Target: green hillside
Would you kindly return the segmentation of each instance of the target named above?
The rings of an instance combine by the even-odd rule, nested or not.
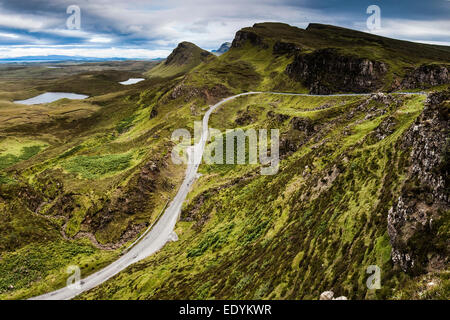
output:
[[[350,299],[449,299],[448,239],[449,233],[448,172],[449,48],[395,40],[333,26],[312,24],[305,30],[280,23],[262,23],[238,31],[229,51],[217,57],[190,43],[182,42],[164,62],[72,67],[66,72],[36,67],[5,69],[0,75],[0,274],[0,299],[20,299],[44,293],[65,286],[67,265],[80,265],[84,277],[113,261],[152,224],[176,193],[184,175],[185,166],[171,162],[172,132],[183,127],[193,133],[194,121],[200,121],[210,105],[232,95],[248,91],[265,91],[259,94],[243,96],[223,104],[211,116],[209,126],[216,129],[280,129],[280,167],[277,175],[261,176],[259,165],[200,164],[200,177],[192,187],[175,229],[179,241],[171,242],[154,255],[136,263],[103,284],[77,298],[90,299],[318,299],[322,291],[331,290]],[[12,103],[48,91],[66,91],[89,95],[88,100],[61,100],[48,104],[29,106]],[[368,290],[366,267],[376,265],[382,269],[381,290]],[[323,93],[375,93],[355,96],[283,96],[268,92]],[[146,77],[145,81],[127,87],[117,84],[131,77]],[[395,91],[419,91],[428,94],[400,95]]]
[[[202,176],[191,193],[176,229],[180,241],[168,245],[159,253],[133,266],[110,281],[86,294],[81,298],[135,299],[317,299],[322,291],[330,290],[353,299],[405,298],[400,288],[406,287],[415,281],[412,276],[402,272],[392,264],[387,222],[388,211],[400,193],[409,162],[407,150],[399,148],[408,130],[423,110],[424,98],[420,96],[410,97],[390,96],[378,98],[334,98],[282,97],[274,95],[261,95],[241,99],[224,105],[211,119],[211,126],[220,129],[237,127],[237,119],[244,113],[250,114],[252,120],[244,129],[271,127],[276,123],[281,126],[283,146],[294,145],[293,150],[281,148],[282,158],[280,172],[272,176],[261,176],[256,166],[205,165],[201,167]],[[366,269],[370,265],[378,265],[383,271],[382,290],[368,290],[365,285]],[[426,293],[428,298],[442,298],[448,294],[448,271],[430,276],[440,286]],[[314,129],[309,134],[294,126],[296,118],[311,123]],[[309,108],[323,105],[330,107],[316,111]],[[443,227],[440,231],[448,235],[448,227]]]

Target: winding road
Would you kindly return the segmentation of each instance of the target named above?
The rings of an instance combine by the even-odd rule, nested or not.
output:
[[[241,96],[256,94],[271,94],[301,96],[316,96],[316,95],[292,93],[264,92],[247,92],[225,98],[216,104],[210,107],[203,117],[202,124],[202,132],[200,141],[196,144],[188,148],[187,152],[189,159],[186,171],[186,175],[182,183],[178,192],[157,222],[153,226],[147,234],[116,261],[83,279],[79,288],[73,288],[65,287],[52,292],[31,298],[31,300],[68,300],[101,284],[125,269],[132,264],[148,257],[158,251],[168,242],[177,238],[174,229],[180,213],[182,205],[185,200],[190,188],[195,180],[197,175],[198,168],[201,162],[208,135],[208,126],[209,118],[213,111],[223,104],[231,100]],[[368,96],[372,94],[344,94],[326,95],[329,96]],[[397,93],[400,94],[424,94],[422,93]]]

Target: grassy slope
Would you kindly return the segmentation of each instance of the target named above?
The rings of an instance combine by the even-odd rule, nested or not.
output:
[[[174,128],[187,126],[193,121],[188,105],[180,110],[176,101],[165,103],[160,102],[164,86],[171,86],[170,81],[145,81],[136,85],[115,87],[108,83],[124,80],[128,73],[117,72],[117,77],[110,78],[111,74],[94,72],[91,77],[109,78],[95,87],[88,81],[82,80],[89,77],[84,73],[76,75],[81,92],[97,92],[98,96],[82,101],[61,100],[50,104],[38,106],[16,106],[0,108],[0,115],[4,120],[0,129],[0,247],[0,267],[6,274],[0,287],[0,297],[5,298],[26,297],[51,290],[63,285],[66,277],[65,266],[72,264],[82,265],[84,276],[116,258],[122,247],[134,239],[137,231],[142,230],[155,219],[166,202],[174,193],[184,171],[183,166],[174,166],[166,160],[170,153],[170,135]],[[160,171],[155,178],[148,197],[141,200],[143,207],[135,214],[118,211],[99,227],[88,222],[106,214],[102,209],[111,201],[119,201],[122,193],[127,198],[128,191],[139,187],[139,174],[146,163],[156,163]],[[77,240],[64,240],[59,231],[71,238],[82,232],[92,232],[100,244],[117,243],[125,231],[134,227],[138,228],[134,236],[112,251],[104,251],[96,248],[86,239],[81,243]],[[26,80],[17,81],[11,95],[14,99],[24,90],[35,90]],[[34,254],[30,263],[23,266],[24,252],[39,252],[43,246],[56,248],[42,255]],[[46,87],[55,88],[65,84],[64,80],[44,80]],[[150,117],[151,112],[158,108],[158,115]]]
[[[248,127],[275,125],[265,114],[268,107],[290,116],[303,116],[324,124],[327,133],[317,144],[312,142],[302,148],[284,162],[283,171],[274,177],[254,177],[230,185],[230,181],[238,181],[258,169],[251,167],[203,165],[201,169],[204,175],[189,196],[189,202],[184,212],[185,219],[176,226],[181,242],[168,245],[163,252],[117,276],[114,280],[87,294],[84,298],[317,298],[321,291],[332,289],[338,294],[343,294],[353,298],[412,297],[410,293],[395,292],[399,288],[414,287],[415,280],[393,269],[385,217],[390,204],[401,183],[404,155],[397,152],[394,144],[419,114],[423,104],[422,98],[408,99],[399,107],[392,107],[387,114],[365,121],[365,113],[347,123],[341,119],[331,126],[327,123],[347,109],[335,108],[325,111],[300,111],[324,105],[329,98],[252,98],[236,99],[222,108],[217,117],[212,117],[211,126],[217,128],[230,128],[238,126],[232,122],[239,117],[237,111],[250,113],[252,120]],[[267,48],[246,44],[240,48],[235,48],[209,64],[201,65],[185,77],[185,84],[197,87],[210,87],[223,84],[232,92],[263,90],[306,92],[305,88],[287,78],[283,72],[293,57],[272,55],[272,46],[281,33],[283,41],[298,43],[307,51],[332,46],[337,47],[344,53],[387,62],[390,67],[389,77],[403,76],[406,68],[439,61],[448,62],[448,48],[403,42],[332,27],[314,26],[308,32],[283,25],[265,25],[250,29],[263,37]],[[368,291],[365,286],[365,268],[371,264],[381,265],[383,272],[383,290],[375,292]],[[396,131],[384,141],[371,143],[371,132],[389,115],[396,120]],[[327,184],[336,166],[341,173],[328,189],[317,191],[315,184]],[[343,101],[351,110],[353,101]],[[446,287],[444,279],[439,288]],[[427,297],[440,297],[432,293]]]
[[[401,183],[404,157],[395,147],[397,141],[420,113],[423,107],[423,97],[403,97],[398,107],[395,103],[385,106],[377,102],[371,102],[368,107],[386,111],[366,119],[367,111],[356,111],[356,107],[364,100],[359,98],[316,98],[271,96],[265,95],[244,98],[224,105],[211,117],[211,126],[220,129],[238,126],[233,122],[243,111],[255,109],[254,120],[246,128],[270,127],[267,111],[311,119],[322,128],[293,154],[282,161],[280,172],[273,176],[260,176],[257,167],[232,165],[201,165],[203,175],[197,182],[176,228],[180,241],[169,244],[157,254],[131,267],[101,286],[82,296],[87,299],[96,298],[146,299],[175,298],[255,299],[266,298],[296,299],[301,298],[316,299],[322,291],[333,289],[336,294],[356,298],[386,298],[394,295],[397,288],[409,280],[405,274],[394,271],[390,256],[390,246],[386,226],[387,211]],[[374,263],[382,268],[382,290],[370,291],[365,287],[366,267]],[[373,139],[372,132],[387,117],[395,119],[395,131],[380,142]],[[287,119],[281,126],[282,136],[295,134]],[[318,111],[304,111],[326,103],[331,104],[331,108]],[[354,117],[346,118],[353,111]]]
[[[291,80],[284,72],[287,65],[292,62],[292,57],[284,56],[273,56],[271,48],[264,49],[253,46],[248,42],[244,47],[231,50],[222,55],[218,58],[206,64],[201,65],[187,75],[185,82],[191,85],[199,87],[203,86],[208,87],[212,87],[215,85],[224,85],[232,92],[238,93],[244,91],[259,90],[263,91],[306,92],[308,91],[299,83]]]

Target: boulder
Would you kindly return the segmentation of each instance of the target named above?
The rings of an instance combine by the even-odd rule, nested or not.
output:
[[[324,292],[320,295],[319,301],[320,300],[333,300],[334,292],[332,291],[326,291]]]

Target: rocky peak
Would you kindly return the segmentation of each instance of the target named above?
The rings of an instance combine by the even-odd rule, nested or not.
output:
[[[167,58],[164,63],[166,65],[170,65],[175,64],[180,65],[189,64],[193,62],[198,60],[203,61],[208,57],[213,55],[207,51],[200,48],[194,44],[189,42],[182,42],[178,44],[178,45]]]

